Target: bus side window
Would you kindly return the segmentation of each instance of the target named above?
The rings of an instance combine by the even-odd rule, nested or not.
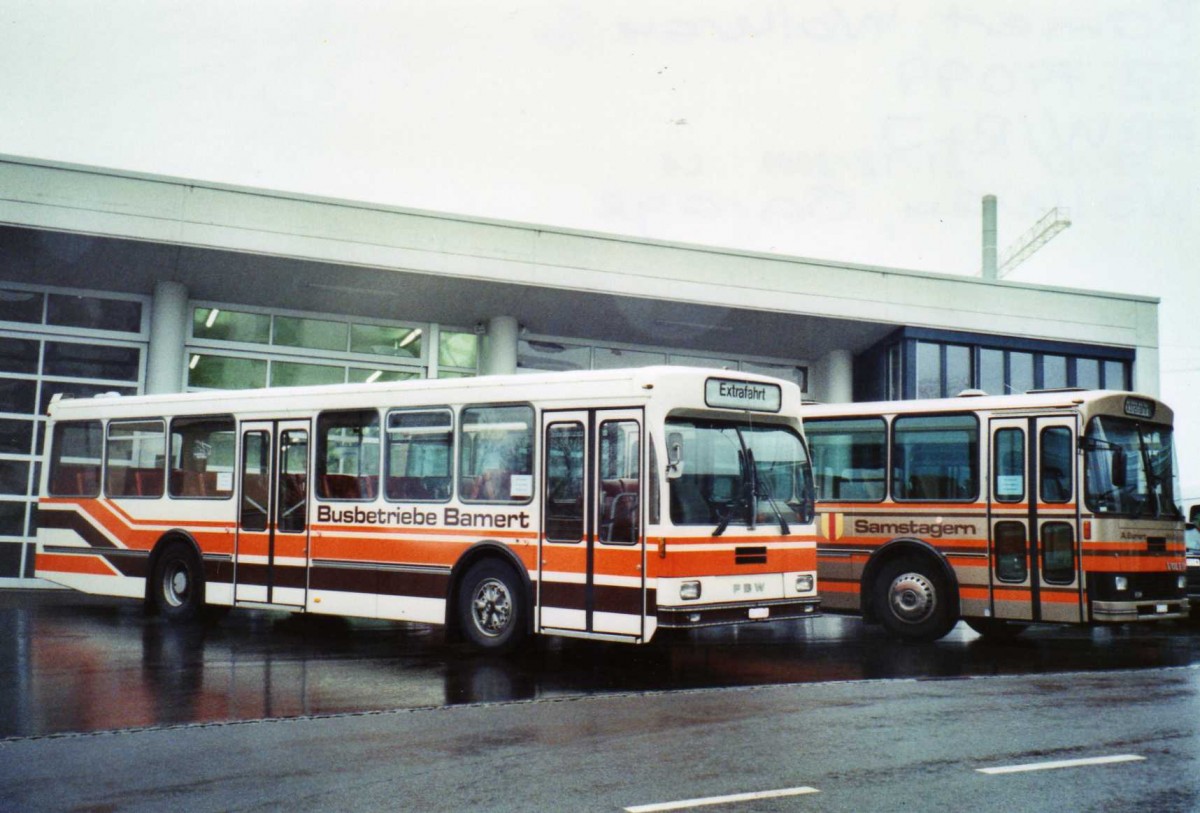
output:
[[[460,437],[459,495],[466,502],[525,503],[533,497],[533,409],[526,406],[467,407],[461,412]]]
[[[977,499],[979,493],[978,470],[978,423],[973,415],[898,416],[893,423],[893,496],[899,500],[962,501]]]
[[[818,501],[838,501],[878,502],[882,500],[886,492],[886,427],[883,419],[807,420],[804,425],[812,454]]]
[[[212,418],[178,418],[171,421],[168,490],[172,498],[211,498],[224,499],[232,496],[233,484],[235,421],[231,415]]]
[[[110,497],[131,497],[154,498],[163,496],[165,474],[165,422],[161,420],[143,420],[139,421],[111,421],[108,426],[106,449],[105,484],[106,494]]]
[[[356,410],[354,411],[323,412],[318,416],[317,429],[316,488],[318,497],[325,499],[365,501],[373,500],[378,494],[380,463],[380,420],[376,410]]]
[[[48,486],[50,496],[62,496],[95,497],[99,496],[103,442],[103,427],[99,421],[59,422],[54,427]]]
[[[387,416],[386,459],[386,495],[389,500],[420,501],[444,501],[450,498],[453,436],[453,419],[450,409],[394,411]]]

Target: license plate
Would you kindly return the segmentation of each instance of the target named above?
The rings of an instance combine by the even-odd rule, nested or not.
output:
[[[770,609],[767,607],[760,607],[756,608],[750,608],[748,611],[748,617],[755,620],[769,618]]]
[[[1188,567],[1200,567],[1200,558],[1188,558],[1186,562]]]
[[[1167,604],[1156,604],[1156,613],[1167,613],[1169,608]]]

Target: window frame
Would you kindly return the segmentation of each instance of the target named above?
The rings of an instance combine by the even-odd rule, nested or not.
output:
[[[934,503],[952,503],[971,504],[979,501],[982,492],[981,483],[980,450],[981,425],[978,415],[972,412],[925,412],[893,415],[889,423],[889,468],[888,472],[889,486],[889,494],[894,502],[907,504]],[[899,458],[897,451],[897,424],[908,421],[927,419],[969,418],[974,427],[974,439],[969,445],[968,463],[973,469],[973,478],[974,494],[966,497],[901,497],[897,495],[896,470],[896,462]]]
[[[992,436],[991,462],[992,480],[992,497],[995,502],[1010,504],[1017,504],[1024,501],[1028,492],[1029,479],[1028,475],[1027,444],[1027,433],[1023,427],[1015,426],[1003,426],[996,429]],[[1001,476],[1014,476],[1010,473],[1002,473],[1000,463],[1002,458],[998,448],[1001,435],[1014,432],[1019,435],[1020,463],[1020,474],[1022,485],[1020,493],[1014,497],[1001,495],[999,480]]]
[[[1049,425],[1041,428],[1038,439],[1038,500],[1044,504],[1062,505],[1075,502],[1076,484],[1076,474],[1074,470],[1075,460],[1075,433],[1070,427],[1061,425]],[[1047,468],[1046,448],[1045,438],[1050,432],[1059,433],[1065,433],[1067,437],[1066,465],[1064,471],[1067,481],[1067,493],[1065,499],[1050,499],[1046,496],[1045,487],[1048,482],[1045,473]]]
[[[505,402],[501,403],[479,403],[462,405],[458,412],[458,421],[456,429],[457,443],[457,462],[455,476],[455,486],[459,501],[465,504],[480,505],[527,505],[533,502],[537,495],[536,475],[537,471],[539,430],[537,432],[538,411],[531,402]],[[527,474],[530,478],[530,493],[527,497],[496,500],[467,497],[467,492],[463,480],[467,475],[463,457],[469,448],[473,449],[473,444],[467,444],[464,437],[468,427],[475,424],[467,419],[467,415],[474,410],[498,409],[518,408],[528,410],[528,421],[526,436],[529,445],[528,456],[528,472],[509,472],[511,494],[511,475],[516,474]],[[471,473],[471,477],[482,476],[484,472],[480,470],[479,474]]]
[[[1078,570],[1078,563],[1076,530],[1072,522],[1058,520],[1043,522],[1039,530],[1039,571],[1042,579],[1046,584],[1060,586],[1068,586],[1075,583]],[[1049,573],[1056,574],[1067,571],[1060,569],[1049,570],[1046,565],[1047,556],[1049,549],[1046,543],[1048,536],[1047,530],[1063,528],[1069,536],[1069,548],[1071,559],[1069,578],[1052,578]]]
[[[103,493],[106,499],[124,499],[153,500],[165,497],[167,490],[167,460],[169,452],[167,436],[167,421],[164,417],[154,416],[150,417],[113,419],[106,422],[104,440]],[[111,448],[113,428],[128,425],[158,423],[162,427],[159,436],[161,443],[162,461],[157,468],[145,468],[146,471],[157,471],[161,478],[157,494],[113,494],[111,490],[111,480],[110,475],[112,459]]]
[[[820,477],[817,472],[813,438],[810,428],[813,424],[832,423],[878,423],[882,447],[883,465],[883,487],[878,499],[858,499],[839,497],[821,497],[817,503],[881,503],[887,500],[889,493],[891,444],[889,434],[889,421],[883,416],[872,416],[868,415],[804,419],[803,426],[805,441],[808,447],[809,459],[814,475],[814,482],[819,481]],[[846,447],[851,450],[851,462],[853,462],[853,450],[856,447],[852,444]]]
[[[54,430],[51,434],[51,452],[45,492],[51,497],[98,498],[103,492],[103,480],[105,468],[106,432],[103,422],[98,419],[80,419],[82,420],[59,421],[54,424]],[[99,458],[94,468],[94,489],[89,493],[81,489],[70,493],[54,491],[55,476],[61,464],[62,456],[61,450],[62,444],[61,430],[70,427],[92,425],[98,432],[99,450]]]
[[[168,464],[167,485],[167,497],[173,500],[195,500],[218,501],[232,500],[236,490],[238,470],[239,436],[239,426],[233,414],[220,414],[218,415],[187,415],[173,416],[168,420],[166,455]],[[174,494],[171,462],[172,454],[172,441],[175,425],[179,422],[210,422],[215,423],[226,420],[233,439],[233,458],[231,462],[231,485],[227,494],[201,495]]]
[[[450,405],[436,405],[432,406],[406,407],[387,410],[383,418],[381,438],[382,486],[380,490],[385,500],[390,503],[407,503],[440,504],[450,502],[456,496],[457,434],[457,416]],[[392,473],[391,451],[392,447],[390,424],[393,416],[417,413],[445,413],[449,418],[446,428],[449,439],[448,464],[446,496],[442,498],[438,497],[421,498],[415,497],[393,497],[390,488]]]
[[[318,411],[315,417],[315,456],[311,477],[313,481],[313,496],[324,502],[353,503],[370,503],[375,501],[380,493],[380,475],[382,470],[383,446],[383,425],[378,407],[329,409]],[[379,446],[377,460],[373,472],[365,471],[360,457],[357,473],[352,475],[327,471],[328,441],[328,429],[353,426],[345,423],[329,424],[325,421],[332,416],[349,416],[351,415],[373,415]],[[355,477],[360,487],[364,476],[369,481],[373,476],[375,484],[372,494],[366,496],[346,497],[329,496],[326,492],[326,477],[330,474]],[[364,423],[357,425],[360,430],[372,424]]]

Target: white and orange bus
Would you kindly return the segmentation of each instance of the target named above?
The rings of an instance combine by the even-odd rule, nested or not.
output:
[[[1032,622],[1096,623],[1176,619],[1187,615],[1183,520],[1177,509],[1171,409],[1153,398],[1124,392],[1065,390],[1005,396],[971,393],[948,399],[805,406],[803,415],[813,463],[819,509],[818,560],[824,609],[859,613],[901,637],[933,640],[946,634],[960,618],[983,635],[1008,636]]]
[[[801,432],[799,387],[772,378],[713,370],[661,367],[653,368],[301,388],[59,400],[51,405],[39,513],[37,576],[88,593],[141,598],[171,620],[191,620],[208,604],[448,624],[453,633],[483,648],[508,649],[530,632],[632,642],[648,642],[657,630],[812,616],[817,606],[815,530],[810,469]]]

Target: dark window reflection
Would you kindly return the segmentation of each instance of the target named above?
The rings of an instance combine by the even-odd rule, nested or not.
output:
[[[44,295],[40,293],[5,289],[0,289],[0,321],[40,324],[42,320]]]
[[[37,389],[36,382],[29,380],[7,379],[0,375],[0,412],[22,414],[33,414]]]
[[[11,419],[0,419],[0,453],[15,454],[31,454],[32,450],[33,422],[29,420]]]
[[[50,294],[48,299],[47,324],[71,327],[137,333],[141,331],[141,303],[133,301],[55,294]]]
[[[68,377],[136,381],[138,377],[140,352],[138,348],[62,342],[46,342],[44,369],[45,375]]]
[[[27,374],[36,374],[38,369],[38,342],[34,340],[21,339],[8,337],[0,337],[0,371]]]

